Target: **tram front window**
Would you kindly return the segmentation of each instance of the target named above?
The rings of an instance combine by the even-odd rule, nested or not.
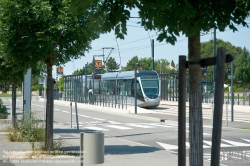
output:
[[[156,75],[147,75],[145,76],[141,76],[142,87],[144,92],[147,97],[152,98],[157,98],[159,93],[159,85],[158,76]]]

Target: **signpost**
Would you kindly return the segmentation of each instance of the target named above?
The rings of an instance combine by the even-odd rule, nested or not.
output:
[[[102,60],[95,60],[95,70],[101,70],[102,68]]]
[[[58,68],[57,66],[57,73],[58,75],[62,75],[63,73],[63,67],[59,66]]]

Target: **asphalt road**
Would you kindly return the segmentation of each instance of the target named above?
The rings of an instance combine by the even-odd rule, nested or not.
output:
[[[160,149],[164,149],[173,153],[177,153],[178,137],[177,115],[167,116],[170,121],[164,122],[156,122],[140,118],[128,116],[125,114],[115,114],[78,108],[79,129],[83,129],[100,130],[104,132],[106,136],[114,137],[126,141],[135,143],[139,145],[148,146]],[[221,151],[221,164],[230,166],[241,165],[250,165],[250,131],[237,128],[223,126],[222,130]],[[54,109],[54,131],[59,134],[59,136],[62,129],[70,129],[71,109],[69,104],[63,105],[59,105],[55,104]],[[211,120],[203,120],[205,121],[203,129],[204,145],[204,160],[209,161],[211,152],[212,122]],[[43,119],[44,105],[43,101],[32,100],[32,109]],[[72,128],[76,129],[76,117],[74,107],[72,117],[73,121]],[[189,147],[188,134],[188,124],[186,133],[187,139],[186,146],[187,144],[187,156],[188,154]],[[17,98],[17,104],[21,109],[22,103],[21,98]],[[65,133],[60,135],[62,136],[68,137],[73,136],[70,131],[66,136]],[[4,102],[8,105],[10,104],[8,98],[4,98]],[[171,107],[170,111],[177,108]],[[166,116],[163,111],[162,116]]]

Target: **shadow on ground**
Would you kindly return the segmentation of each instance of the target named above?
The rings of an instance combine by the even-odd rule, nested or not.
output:
[[[161,149],[155,147],[143,146],[138,146],[120,145],[105,145],[104,151],[105,153],[105,155],[123,155],[134,154],[149,153],[161,150]],[[69,155],[74,155],[79,156],[79,153],[75,153],[71,154],[72,152],[77,152],[81,149],[80,148],[79,146],[66,146],[68,147],[63,147],[63,150]],[[67,152],[71,152],[71,153],[67,153]]]
[[[54,133],[58,134],[62,133],[66,133],[69,134],[70,133],[75,134],[83,132],[96,132],[96,130],[92,130],[82,129],[66,129],[54,128]]]

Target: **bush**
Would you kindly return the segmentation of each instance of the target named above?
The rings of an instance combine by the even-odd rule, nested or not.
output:
[[[234,87],[234,92],[244,92],[244,88],[243,87],[235,86]]]
[[[17,128],[8,128],[8,132],[9,132],[7,135],[8,140],[12,141],[13,142],[40,142],[45,140],[45,128],[43,123],[39,122],[39,118],[37,116],[36,117],[32,111],[30,120],[24,120],[17,122],[16,127]]]
[[[7,108],[6,107],[3,103],[2,99],[0,99],[0,119],[6,119],[8,116]]]

